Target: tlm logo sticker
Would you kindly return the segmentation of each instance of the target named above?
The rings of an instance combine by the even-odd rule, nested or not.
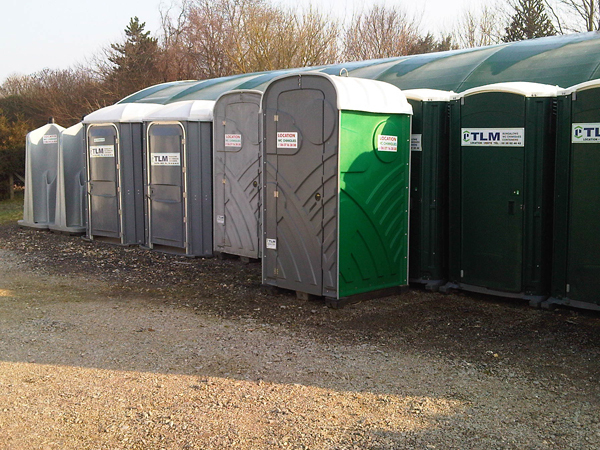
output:
[[[600,123],[573,123],[572,126],[572,143],[596,143],[600,142]]]
[[[180,153],[153,153],[150,155],[151,161],[151,166],[180,166],[181,162]]]
[[[500,131],[473,131],[463,130],[463,142],[468,143],[477,143],[496,142],[500,142],[501,138],[501,134]]]
[[[524,128],[507,128],[485,129],[480,128],[474,129],[472,128],[468,129],[462,128],[461,130],[462,146],[513,146],[524,147]]]

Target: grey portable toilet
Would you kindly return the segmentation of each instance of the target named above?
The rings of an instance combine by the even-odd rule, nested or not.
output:
[[[508,297],[526,299],[535,304],[546,299],[550,290],[553,176],[555,144],[555,110],[558,87],[534,83],[517,82],[493,84],[467,90],[451,101],[450,128],[449,199],[449,283],[440,289],[444,291],[454,288]]]
[[[212,255],[212,122],[214,101],[200,100],[191,100],[172,103],[164,106],[145,117],[145,190],[147,199],[146,216],[146,245],[151,249],[195,257]]]
[[[143,118],[162,106],[155,104],[145,104],[125,103],[105,107],[84,117],[86,141],[87,195],[88,221],[86,231],[86,237],[124,245],[144,244],[143,147]]]
[[[260,178],[261,168],[260,163],[259,114],[262,92],[254,90],[234,90],[220,96],[215,105],[213,128],[213,161],[214,199],[213,203],[214,251],[256,259],[261,257],[260,238]]]
[[[79,123],[61,132],[58,158],[57,181],[56,214],[54,223],[49,226],[49,230],[70,234],[84,234],[86,229],[86,218],[85,209],[86,198],[85,143],[84,125]]]
[[[19,226],[36,229],[48,229],[55,219],[58,159],[60,135],[64,128],[52,122],[27,134],[26,141],[26,154],[25,187],[24,208],[23,219],[18,221]]]
[[[327,302],[335,306],[349,297],[359,295],[371,296],[397,293],[400,286],[408,285],[408,238],[410,159],[410,128],[412,109],[402,92],[392,84],[371,80],[332,76],[320,73],[305,73],[284,76],[274,80],[269,84],[262,98],[262,141],[263,283],[296,291],[299,296],[315,295],[325,297]]]
[[[557,139],[555,179],[552,288],[551,297],[543,306],[558,304],[587,309],[600,310],[600,236],[598,232],[600,223],[600,80],[596,79],[576,85],[559,93],[557,113]]]
[[[411,138],[411,187],[409,276],[411,283],[423,284],[427,289],[436,290],[447,281],[448,216],[447,212],[448,198],[448,105],[451,98],[456,93],[430,89],[416,89],[403,91],[413,109],[413,116]]]

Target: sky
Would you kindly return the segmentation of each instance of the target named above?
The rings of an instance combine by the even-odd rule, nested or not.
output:
[[[64,69],[89,62],[111,43],[123,41],[125,28],[132,16],[138,16],[141,22],[146,22],[146,29],[157,35],[160,27],[160,10],[172,4],[171,0],[98,0],[94,1],[70,0],[2,0],[3,6],[0,16],[0,85],[9,76],[15,74],[29,74],[45,69]],[[492,1],[488,0],[425,0],[418,2],[411,0],[386,0],[385,5],[401,4],[411,13],[417,13],[422,19],[422,31],[449,31],[460,12],[471,6]],[[299,6],[318,5],[323,11],[330,12],[342,18],[350,16],[356,4],[360,8],[375,4],[378,0],[278,0],[282,4],[294,7]]]

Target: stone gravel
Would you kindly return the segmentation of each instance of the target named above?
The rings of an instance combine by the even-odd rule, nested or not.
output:
[[[337,311],[319,301],[301,301],[289,292],[268,290],[260,286],[260,266],[234,260],[194,259],[85,241],[79,238],[18,229],[12,226],[0,226],[0,449],[590,449],[600,449],[600,314],[566,309],[551,312],[532,309],[520,302],[463,294],[443,295],[414,289],[402,295],[347,306]]]

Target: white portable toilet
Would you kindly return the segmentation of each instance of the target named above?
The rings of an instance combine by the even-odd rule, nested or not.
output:
[[[49,226],[49,230],[69,234],[84,234],[86,227],[85,202],[86,198],[85,153],[85,138],[84,127],[81,122],[61,132],[58,159],[57,179],[56,212],[54,223]]]
[[[146,207],[145,211],[146,245],[153,250],[186,255],[191,257],[212,256],[212,126],[214,101],[202,100],[191,100],[167,104],[145,117],[145,135],[144,158]]]
[[[101,109],[84,117],[86,142],[87,196],[88,221],[86,231],[87,239],[98,239],[118,244],[127,245],[144,244],[143,147],[143,119],[163,105],[127,103],[112,105]]]
[[[60,133],[65,129],[58,125],[52,119],[49,123],[29,133],[26,138],[26,151],[25,190],[23,219],[18,221],[19,226],[36,229],[48,229],[50,225],[54,223],[55,217],[57,176]]]

